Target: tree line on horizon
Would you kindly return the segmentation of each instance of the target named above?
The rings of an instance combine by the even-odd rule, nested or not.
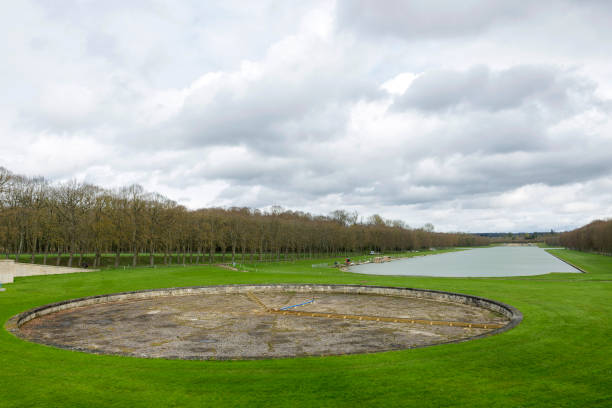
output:
[[[67,256],[67,266],[73,266],[83,259],[83,254],[93,254],[93,267],[100,266],[102,254],[115,254],[115,267],[119,265],[121,254],[132,253],[134,267],[142,254],[149,256],[149,265],[154,266],[156,255],[163,254],[163,264],[171,263],[173,254],[185,263],[187,258],[194,263],[214,262],[216,253],[221,253],[223,262],[227,253],[233,263],[239,257],[243,261],[294,259],[361,253],[368,251],[403,251],[423,248],[485,245],[490,241],[486,238],[464,233],[437,233],[429,223],[424,228],[411,228],[399,220],[387,220],[377,214],[359,222],[357,213],[338,210],[326,216],[286,210],[276,206],[266,211],[242,207],[189,209],[160,194],[146,191],[139,185],[131,185],[112,190],[74,181],[53,184],[41,177],[30,177],[14,174],[0,167],[0,250],[7,258],[13,254],[17,260],[24,254],[29,254],[33,264],[36,256],[42,257],[44,265],[53,256],[57,265]]]
[[[561,233],[558,238],[558,244],[571,249],[583,251],[594,252],[605,254],[612,254],[612,219],[606,220],[596,220],[586,225],[571,231]]]

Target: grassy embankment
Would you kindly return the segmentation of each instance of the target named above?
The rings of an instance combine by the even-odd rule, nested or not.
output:
[[[257,272],[234,272],[213,267],[172,267],[156,269],[107,270],[95,273],[18,278],[0,294],[0,321],[5,322],[10,316],[38,305],[82,296],[131,290],[180,286],[240,283],[298,282],[391,285],[446,290],[483,296],[511,304],[522,311],[525,319],[517,328],[497,336],[463,343],[376,354],[253,361],[169,361],[93,355],[56,349],[19,340],[4,330],[0,330],[0,407],[44,407],[179,406],[281,406],[304,407],[344,406],[468,406],[473,407],[516,406],[612,406],[612,258],[557,249],[555,254],[587,270],[587,274],[555,274],[516,278],[451,278],[395,277],[358,275],[325,268],[312,268],[313,260],[259,266]]]

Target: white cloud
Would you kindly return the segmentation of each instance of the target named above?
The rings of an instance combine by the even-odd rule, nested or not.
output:
[[[192,207],[224,205],[264,207],[273,204],[320,214],[343,208],[403,219],[415,227],[432,221],[438,230],[492,231],[501,230],[539,230],[571,228],[612,214],[612,163],[608,158],[612,147],[612,76],[609,69],[609,43],[611,9],[603,2],[554,1],[554,6],[500,1],[438,2],[384,2],[354,1],[290,3],[273,0],[247,4],[233,1],[167,3],[67,2],[58,5],[37,1],[12,3],[0,17],[0,52],[8,57],[0,70],[0,165],[20,173],[44,175],[55,180],[76,178],[111,187],[136,182]]]
[[[420,75],[408,72],[404,72],[399,74],[393,78],[385,82],[380,87],[385,90],[389,93],[393,95],[400,95],[404,94],[406,90],[410,87],[413,81]]]

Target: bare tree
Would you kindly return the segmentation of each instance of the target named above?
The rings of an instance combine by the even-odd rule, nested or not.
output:
[[[0,248],[7,257],[13,252],[17,260],[24,251],[30,253],[30,261],[35,262],[36,254],[44,252],[43,263],[47,263],[47,257],[51,250],[57,252],[56,265],[62,262],[62,253],[69,252],[68,265],[73,266],[75,253],[79,253],[79,265],[87,253],[94,253],[93,266],[102,266],[104,252],[115,252],[115,267],[120,266],[122,253],[131,253],[131,265],[138,266],[141,252],[148,253],[148,264],[154,267],[156,253],[163,252],[164,264],[172,263],[174,254],[178,263],[195,263],[200,263],[200,254],[208,250],[208,262],[215,263],[215,252],[220,251],[224,262],[227,250],[231,250],[231,259],[234,263],[239,249],[244,263],[247,251],[251,252],[251,260],[286,260],[311,257],[323,254],[328,256],[382,250],[405,250],[435,246],[481,245],[489,242],[487,238],[466,234],[448,234],[435,232],[432,224],[425,224],[423,228],[413,229],[400,220],[387,220],[375,213],[363,223],[356,212],[337,210],[326,216],[319,216],[274,206],[267,211],[238,207],[189,210],[159,194],[145,192],[141,186],[133,185],[115,190],[108,190],[75,181],[51,185],[42,178],[29,178],[11,173],[0,167]],[[598,221],[572,232],[562,234],[559,239],[574,248],[612,252],[612,221]]]

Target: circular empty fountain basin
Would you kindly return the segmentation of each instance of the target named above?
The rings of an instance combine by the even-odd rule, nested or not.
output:
[[[390,288],[344,285],[228,285],[219,286],[155,290],[90,297],[43,306],[14,317],[9,323],[9,330],[24,339],[57,347],[95,353],[154,358],[189,359],[246,359],[365,353],[411,348],[467,340],[497,333],[514,327],[523,318],[517,309],[501,303],[467,295],[402,288]]]

